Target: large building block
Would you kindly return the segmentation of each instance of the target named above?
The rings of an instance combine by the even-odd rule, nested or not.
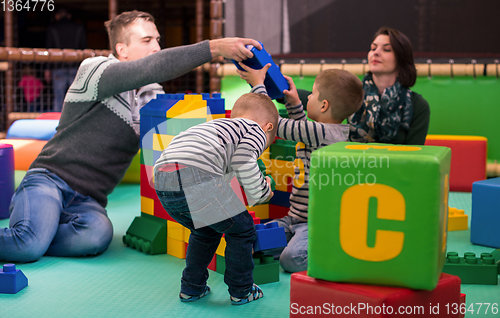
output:
[[[397,316],[410,317],[460,317],[459,309],[461,301],[460,284],[459,277],[443,273],[434,289],[429,291],[425,290],[417,290],[395,287],[340,283],[325,281],[308,276],[305,271],[292,274],[290,292],[290,317],[330,317],[334,315],[341,317],[377,318]]]
[[[5,264],[1,270],[0,268],[0,294],[16,294],[21,290],[28,286],[28,279],[21,270],[17,269],[15,264]]]
[[[264,204],[258,205],[250,207],[248,206],[246,206],[247,210],[255,212],[255,216],[261,219],[268,219],[269,217],[269,208],[270,204],[266,203]]]
[[[498,268],[498,272],[500,275],[500,249],[496,249],[491,252],[492,256],[493,257]]]
[[[167,244],[167,254],[168,254],[181,259],[185,259],[186,255],[187,248],[187,244],[183,241],[176,240],[169,237],[168,236],[166,240]]]
[[[289,207],[285,207],[277,205],[271,204],[269,204],[269,218],[272,219],[279,219],[284,217],[288,215],[289,209],[290,211]]]
[[[459,209],[451,207],[449,208],[448,217],[448,231],[452,231],[467,230],[468,228],[468,215],[466,214],[465,213],[463,209]]]
[[[167,110],[166,115],[167,118],[180,118],[178,119],[187,118],[201,118],[206,119],[207,113],[207,101],[202,99],[202,95],[185,95],[183,100],[180,100],[169,109]]]
[[[284,192],[276,190],[275,190],[273,196],[269,202],[271,204],[289,208],[290,206],[290,192]]]
[[[216,254],[221,256],[223,257],[225,256],[226,242],[225,237],[222,237],[218,247],[216,251]]]
[[[247,59],[241,62],[247,66],[253,69],[262,69],[266,64],[271,64],[271,66],[268,70],[264,82],[268,95],[273,99],[278,99],[284,97],[283,90],[288,90],[289,86],[288,82],[284,77],[281,72],[279,67],[273,61],[271,56],[264,48],[263,44],[261,42],[262,50],[258,50],[258,49],[251,45],[247,45],[247,48],[254,54],[252,58]],[[234,60],[232,60],[238,69],[245,70]]]
[[[472,192],[472,182],[486,179],[487,145],[487,138],[478,136],[439,135],[427,135],[425,145],[442,146],[450,148],[452,152],[450,174],[450,191]]]
[[[474,182],[472,192],[472,204],[471,227],[471,242],[474,244],[497,248],[500,248],[500,233],[498,225],[500,224],[500,177],[486,180]]]
[[[154,199],[152,199],[148,197],[141,196],[141,212],[151,215],[154,215]]]
[[[457,252],[448,252],[446,261],[443,268],[443,272],[454,275],[459,276],[461,280],[462,284],[473,284],[494,285],[498,285],[498,267],[495,263],[495,260],[491,253],[482,253],[480,257],[476,257],[474,253],[470,252],[464,253],[464,257],[459,257]]]
[[[308,274],[313,277],[332,281],[382,285],[431,290],[436,286],[445,259],[448,207],[448,180],[450,165],[450,149],[443,147],[421,146],[401,146],[378,144],[366,144],[342,142],[321,148],[312,153],[309,189],[310,193],[308,224],[309,229],[308,254]]]
[[[254,242],[254,252],[265,250],[281,247],[287,246],[287,242],[285,232],[283,227],[279,227],[277,222],[272,222],[265,224],[259,224],[255,225],[256,231],[256,238]]]
[[[167,237],[169,237],[178,241],[186,242],[185,241],[185,232],[187,231],[189,232],[190,230],[179,223],[168,220],[167,221]]]
[[[279,262],[274,260],[273,256],[268,256],[257,254],[254,255],[253,259],[255,266],[253,272],[253,277],[254,283],[260,285],[279,281]],[[225,274],[226,265],[225,264],[225,257],[220,255],[216,254],[216,271],[221,274]]]
[[[277,138],[274,143],[270,147],[270,159],[276,159],[286,161],[291,161],[293,162],[296,158],[296,142],[283,139],[279,139]]]
[[[167,247],[166,243],[167,233],[166,224],[155,220],[151,218],[140,217],[136,217],[123,237],[123,243],[128,246],[148,254],[163,254],[167,252]]]

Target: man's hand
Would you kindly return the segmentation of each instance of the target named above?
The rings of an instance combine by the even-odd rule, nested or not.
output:
[[[287,102],[291,105],[294,106],[299,105],[301,102],[300,98],[299,98],[297,90],[292,78],[288,76],[284,75],[285,79],[288,81],[289,85],[290,86],[288,90],[284,90],[283,93],[286,97]]]
[[[252,45],[261,51],[262,47],[258,41],[252,39],[246,38],[235,38],[226,38],[211,40],[209,42],[212,55],[213,59],[219,56],[222,56],[228,59],[233,59],[239,62],[248,58],[253,57],[253,53],[244,46],[248,45]]]
[[[239,63],[240,67],[244,68],[244,72],[238,69],[237,72],[240,76],[240,78],[244,80],[253,87],[263,84],[268,70],[271,66],[270,62],[262,68],[263,69],[257,70],[253,69],[240,62]]]

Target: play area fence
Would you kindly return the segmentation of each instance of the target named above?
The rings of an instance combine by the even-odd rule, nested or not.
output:
[[[13,121],[18,119],[35,118],[39,113],[60,110],[62,105],[55,105],[52,74],[56,70],[70,67],[77,68],[80,62],[87,58],[97,56],[107,56],[111,52],[107,50],[98,50],[48,49],[26,48],[0,47],[0,133],[5,132]],[[195,92],[197,88],[197,71],[192,71],[176,79],[161,83],[166,93],[180,93]],[[209,79],[206,75],[202,84],[202,91],[208,91]],[[209,67],[202,68],[204,73],[208,73]]]

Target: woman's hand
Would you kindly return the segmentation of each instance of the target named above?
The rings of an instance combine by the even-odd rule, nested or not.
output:
[[[264,82],[267,72],[271,65],[270,63],[264,66],[262,69],[258,70],[253,69],[240,62],[239,65],[245,70],[243,71],[242,71],[238,69],[237,72],[243,80],[244,80],[253,87],[257,86],[258,85],[264,84]]]

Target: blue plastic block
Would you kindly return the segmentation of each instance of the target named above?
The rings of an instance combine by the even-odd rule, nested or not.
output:
[[[52,138],[56,132],[56,128],[59,124],[59,120],[48,120],[26,119],[21,119],[14,121],[8,130],[6,136],[7,139],[27,139],[48,140]]]
[[[281,72],[279,68],[273,61],[271,56],[264,48],[264,47],[260,41],[263,49],[259,51],[258,49],[251,45],[245,46],[255,55],[251,58],[243,61],[242,63],[253,69],[261,69],[270,62],[271,66],[267,72],[264,84],[267,90],[268,95],[273,99],[278,99],[284,97],[283,90],[288,90],[289,86],[288,82],[284,77]],[[243,70],[235,60],[232,60],[238,69]]]
[[[167,99],[163,97],[159,98],[153,99],[140,109],[140,113],[141,117],[143,116],[147,116],[162,117],[166,118],[166,114],[169,109],[179,101],[179,98],[175,99]]]
[[[496,248],[500,248],[500,232],[498,226],[500,223],[500,178],[494,178],[485,180],[474,182],[472,188],[472,206],[471,229],[471,242],[474,244]]]
[[[0,272],[0,293],[9,294],[15,294],[27,286],[28,286],[28,279],[21,270],[16,269],[15,264],[5,264]]]
[[[254,252],[287,246],[287,242],[285,232],[283,227],[279,227],[277,222],[271,222],[266,224],[259,224],[255,225],[256,229],[256,239],[254,242]]]
[[[272,204],[284,207],[290,207],[290,200],[289,202],[290,197],[290,193],[288,192],[281,191],[277,190],[275,190],[273,196],[269,202],[271,204]]]
[[[162,151],[153,150],[153,166],[160,157],[162,153]]]
[[[210,95],[207,93],[202,93],[203,99],[207,101],[207,106],[209,109],[210,114],[225,114],[225,100],[222,98],[220,93],[212,93],[212,97],[210,99]]]

